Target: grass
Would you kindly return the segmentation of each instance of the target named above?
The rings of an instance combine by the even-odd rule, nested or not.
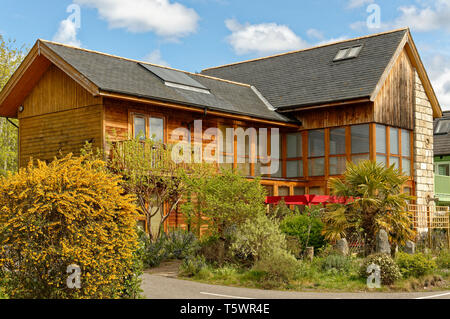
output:
[[[186,279],[205,283],[229,286],[252,288],[265,289],[300,291],[335,292],[357,292],[378,291],[382,292],[397,291],[403,291],[407,292],[416,291],[446,290],[450,290],[450,272],[444,269],[437,270],[431,275],[426,275],[419,278],[404,278],[399,280],[393,285],[389,287],[385,286],[379,289],[369,289],[366,284],[366,280],[358,276],[358,271],[361,259],[352,258],[350,266],[343,270],[338,270],[334,269],[324,270],[322,266],[322,258],[316,258],[312,263],[299,261],[299,266],[297,274],[289,283],[267,280],[264,273],[252,270],[240,268],[235,265],[227,265],[220,267],[215,267],[210,264],[194,276]]]

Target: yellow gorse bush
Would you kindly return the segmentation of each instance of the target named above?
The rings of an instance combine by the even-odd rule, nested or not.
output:
[[[87,156],[74,157],[70,154],[61,159],[55,159],[50,165],[40,161],[35,166],[31,161],[27,168],[23,168],[16,174],[0,179],[0,265],[9,277],[8,294],[13,298],[120,298],[123,291],[125,282],[133,275],[133,254],[137,247],[136,224],[137,209],[134,196],[126,195],[119,184],[119,179],[107,172],[104,161],[91,159]],[[77,264],[81,269],[81,289],[73,289],[67,288],[67,266]]]

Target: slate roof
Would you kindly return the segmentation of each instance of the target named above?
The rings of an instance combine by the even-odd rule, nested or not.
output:
[[[446,133],[448,134],[434,134],[434,155],[450,155],[450,132]],[[438,121],[443,120],[450,120],[450,111],[445,111],[443,112],[443,116],[442,118],[438,118],[434,120],[434,127],[435,129],[438,122]]]
[[[253,89],[248,85],[235,84],[228,81],[211,78],[182,71],[178,71],[186,74],[209,89],[211,94],[196,92],[167,86],[160,78],[143,67],[136,61],[129,60],[100,53],[71,47],[51,42],[43,41],[44,44],[88,79],[104,91],[154,99],[162,101],[179,103],[191,106],[206,107],[211,110],[215,110],[230,113],[250,116],[263,119],[287,122],[293,121],[285,116],[280,114],[269,108]]]
[[[216,77],[250,84],[256,87],[272,105],[281,110],[291,108],[352,99],[370,97],[399,45],[408,30],[404,29],[385,33],[294,52],[203,70],[202,74],[210,75]],[[351,59],[333,62],[336,55],[340,49],[350,47],[362,43],[362,49],[358,57]]]

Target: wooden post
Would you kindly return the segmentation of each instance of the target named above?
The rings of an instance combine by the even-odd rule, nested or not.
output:
[[[428,237],[428,241],[429,247],[431,250],[432,246],[432,239],[431,230],[432,232],[431,225],[431,219],[430,206],[428,203],[427,208],[427,219]]]

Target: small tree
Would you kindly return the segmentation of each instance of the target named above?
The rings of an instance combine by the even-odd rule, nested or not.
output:
[[[203,179],[199,178],[190,180],[191,195],[193,200],[189,203],[182,205],[182,211],[188,220],[197,216],[200,223],[205,223],[208,227],[208,232],[212,235],[217,235],[221,240],[226,240],[226,232],[230,230],[230,227],[241,224],[247,220],[253,218],[259,214],[265,214],[265,208],[264,204],[265,196],[265,191],[257,179],[250,181],[233,171],[225,169],[221,171],[221,175],[207,176],[205,175]]]
[[[401,192],[401,186],[406,182],[407,177],[403,176],[400,171],[392,166],[387,168],[382,164],[371,161],[363,161],[357,165],[349,162],[343,180],[335,178],[330,179],[329,186],[333,195],[354,198],[345,204],[337,204],[329,205],[327,213],[323,216],[324,226],[323,233],[327,239],[333,241],[347,236],[353,231],[361,232],[365,240],[366,255],[374,252],[376,235],[380,229],[384,229],[389,233],[393,245],[402,244],[409,239],[413,239],[415,234],[412,228],[412,222],[410,214],[406,209],[407,202],[411,197]]]
[[[0,180],[0,267],[9,278],[7,288],[8,295],[13,298],[119,298],[132,293],[130,284],[136,283],[134,257],[137,247],[136,221],[137,213],[134,196],[124,194],[124,190],[119,186],[119,179],[106,171],[104,162],[83,157],[75,158],[70,154],[49,164],[38,161],[37,166],[33,166],[32,162],[16,174]],[[67,267],[74,264],[80,267],[81,285],[80,289],[70,289],[67,285]]]
[[[189,163],[177,164],[172,157],[172,149],[170,145],[166,145],[156,142],[151,139],[145,139],[135,138],[135,139],[119,142],[111,146],[111,157],[110,166],[111,170],[121,176],[123,180],[122,184],[126,191],[136,195],[140,209],[146,217],[150,237],[155,240],[161,236],[161,230],[165,222],[176,209],[178,205],[186,194],[189,188],[188,180],[200,178],[205,174],[209,174],[212,166],[205,164]],[[152,222],[152,218],[159,214],[160,218],[158,230],[155,235],[150,226]]]

